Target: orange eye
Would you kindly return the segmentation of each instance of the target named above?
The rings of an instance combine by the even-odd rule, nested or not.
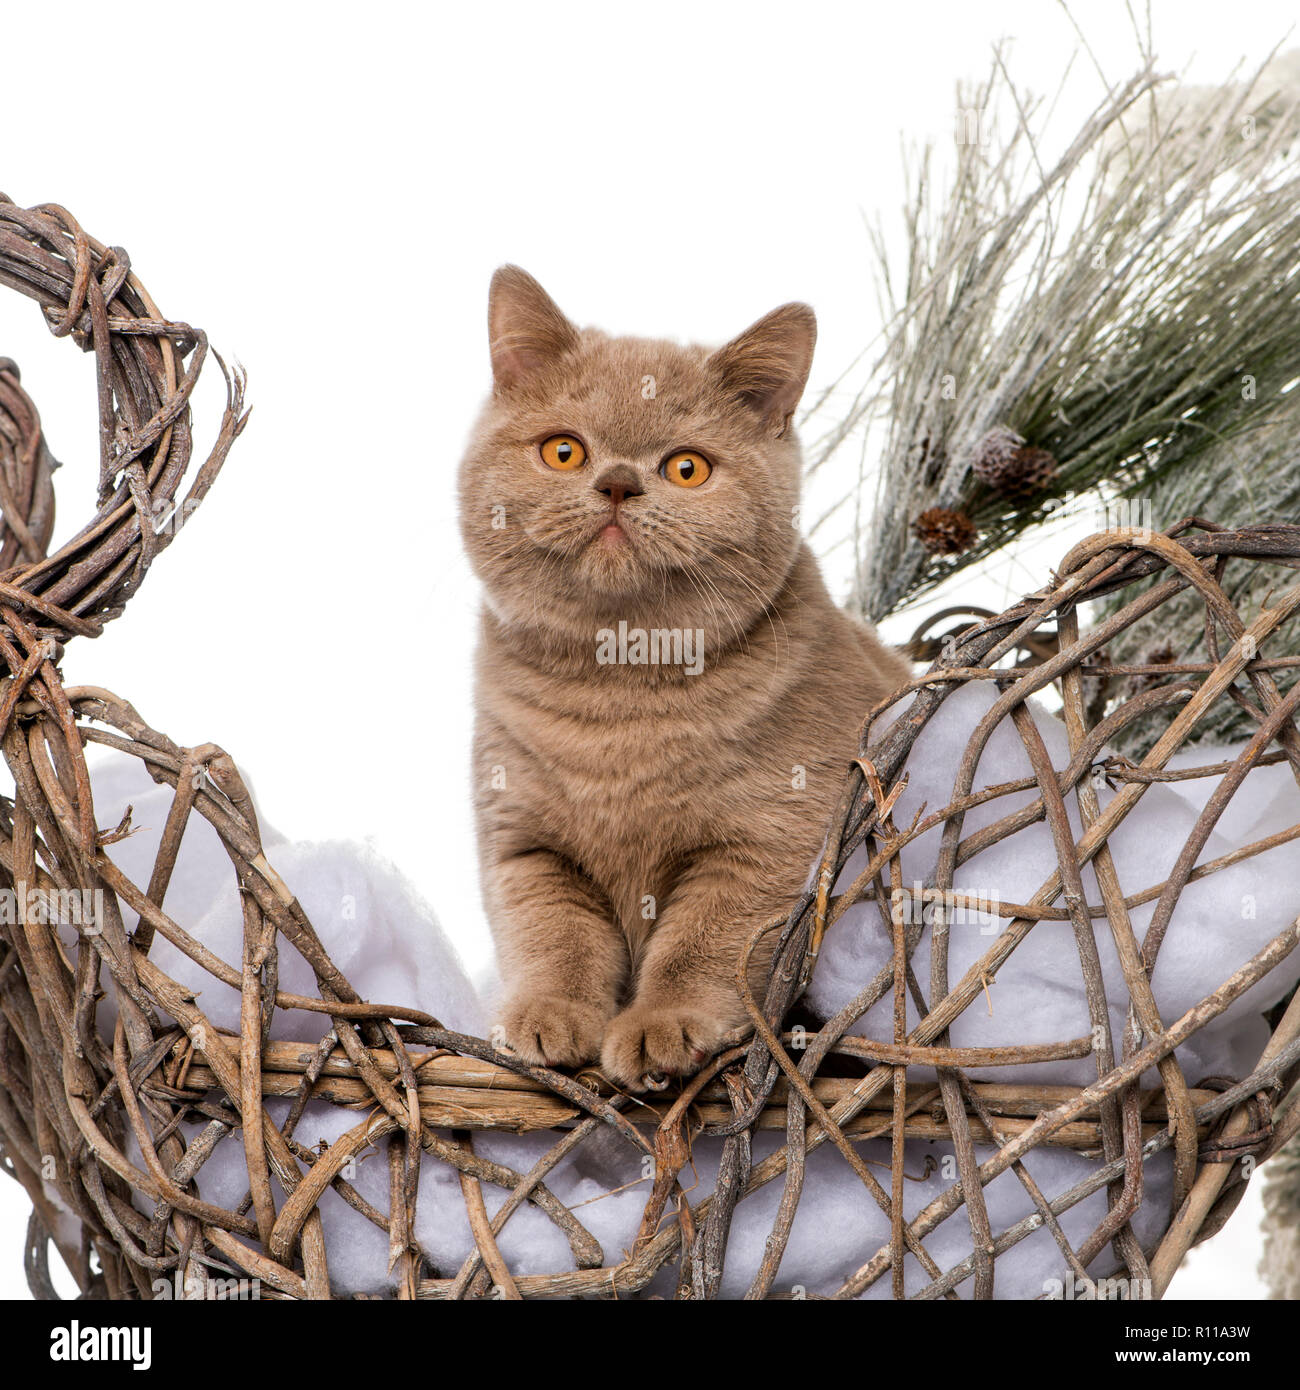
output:
[[[693,488],[703,483],[711,474],[711,465],[701,454],[690,450],[676,453],[669,457],[661,466],[660,472],[667,480],[679,486]]]
[[[586,452],[584,446],[576,437],[565,435],[557,435],[549,438],[541,444],[540,451],[543,461],[552,469],[566,471],[578,468],[586,461]]]

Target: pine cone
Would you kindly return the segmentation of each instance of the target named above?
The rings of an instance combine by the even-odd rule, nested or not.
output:
[[[997,426],[986,434],[977,446],[971,462],[972,471],[988,486],[1005,495],[1015,495],[1041,490],[1054,475],[1058,467],[1056,459],[1048,451],[1026,444],[1022,437],[1006,426]]]
[[[963,512],[934,506],[921,513],[913,524],[913,532],[930,554],[957,555],[969,550],[976,540],[978,533],[974,522]]]
[[[971,464],[973,471],[987,483],[1009,464],[1016,452],[1025,445],[1025,440],[1019,433],[1005,425],[998,425],[987,432],[976,445]]]

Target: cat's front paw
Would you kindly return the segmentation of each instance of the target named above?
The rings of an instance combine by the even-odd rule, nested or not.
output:
[[[633,1090],[651,1089],[655,1077],[680,1076],[693,1072],[716,1048],[726,1029],[717,1019],[699,1010],[674,1006],[650,1006],[633,1004],[608,1023],[601,1050],[601,1068],[612,1081]]]
[[[502,1011],[498,1030],[493,1032],[499,1043],[531,1064],[549,1066],[576,1066],[599,1058],[607,1014],[593,1005],[561,996],[542,994],[517,994],[510,999]]]

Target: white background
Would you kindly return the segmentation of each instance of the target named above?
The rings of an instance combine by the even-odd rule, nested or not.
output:
[[[60,201],[100,240],[123,245],[163,312],[205,327],[219,350],[247,365],[255,413],[208,502],[102,640],[73,642],[64,665],[68,682],[108,685],[179,743],[221,742],[253,780],[266,817],[292,837],[369,836],[418,883],[475,969],[489,956],[475,880],[467,778],[474,587],[460,553],[453,506],[455,464],[488,378],[484,326],[487,279],[500,261],[515,260],[536,274],[577,322],[718,343],[784,299],[810,300],[822,325],[812,388],[832,382],[878,330],[863,217],[896,222],[903,143],[952,135],[956,80],[985,76],[996,39],[1009,38],[1012,75],[1050,97],[1078,41],[1064,10],[1047,3],[804,4],[211,5],[7,6],[0,22],[6,126],[0,188],[21,205]],[[60,539],[91,513],[96,442],[92,361],[48,335],[35,305],[0,291],[0,352],[18,359],[59,458]],[[1157,0],[1153,12],[1156,46],[1166,70],[1217,81],[1243,56],[1256,64],[1288,33],[1293,4]],[[1242,1213],[1181,1288],[1222,1298],[1259,1296],[1252,1215]],[[1115,81],[1138,63],[1126,5],[1102,0],[1077,9],[1099,67]],[[0,1185],[0,1295],[22,1296],[21,1243],[26,1204],[15,1184]],[[1102,92],[1091,58],[1080,57],[1058,104],[1059,131],[1068,138]],[[964,596],[996,605],[1039,584],[1055,552],[967,587]],[[215,367],[199,400],[200,442],[220,399]],[[843,593],[848,555],[839,549],[827,567]]]

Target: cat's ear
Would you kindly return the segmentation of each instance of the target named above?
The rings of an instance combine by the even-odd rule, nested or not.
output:
[[[816,338],[816,321],[814,311],[807,304],[791,303],[775,309],[712,354],[710,360],[727,391],[754,409],[768,428],[778,437],[785,433],[805,386],[811,366]]]
[[[497,391],[507,391],[525,381],[535,372],[573,348],[578,343],[578,332],[536,280],[519,266],[504,265],[494,273],[489,294],[489,333],[492,367]]]

